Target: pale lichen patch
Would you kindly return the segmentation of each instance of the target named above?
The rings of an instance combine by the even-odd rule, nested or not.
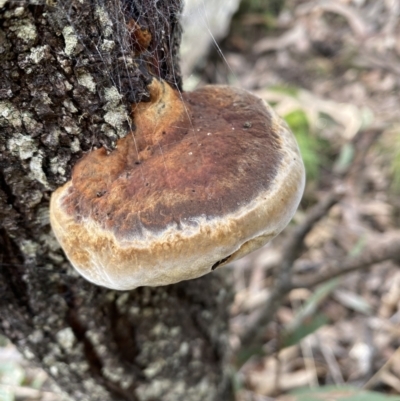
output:
[[[118,139],[118,135],[116,134],[115,130],[110,127],[111,126],[107,124],[103,124],[101,127],[102,132],[108,137],[114,141],[115,141]]]
[[[23,7],[17,7],[16,9],[15,7],[14,13],[15,17],[20,17],[24,14],[25,8]]]
[[[89,370],[89,365],[86,361],[82,361],[78,363],[76,363],[74,362],[70,364],[71,369],[77,374],[83,374]]]
[[[60,158],[56,156],[50,160],[50,169],[51,173],[61,175],[62,179],[66,181],[67,179],[65,176],[66,173],[68,160],[64,159],[60,159]]]
[[[69,99],[65,99],[67,100],[64,100],[63,105],[70,113],[74,113],[78,112],[78,109],[74,106],[73,102]]]
[[[40,92],[40,98],[43,103],[47,105],[49,105],[53,104],[53,103],[50,97],[49,98],[49,94],[45,92]]]
[[[42,46],[39,46],[31,49],[31,52],[29,56],[30,60],[32,60],[33,63],[38,64],[45,58],[48,50],[48,46],[46,45]]]
[[[51,365],[53,366],[50,366],[50,371],[52,375],[57,377],[59,375],[59,371],[57,367],[55,365]]]
[[[20,244],[20,248],[22,252],[26,258],[34,258],[37,254],[39,246],[39,244],[31,240],[22,240]]]
[[[184,357],[188,355],[190,348],[188,343],[186,342],[182,342],[180,346],[179,351],[180,356]]]
[[[86,337],[95,347],[101,343],[101,338],[100,333],[99,333],[94,330],[87,330],[85,333]]]
[[[31,21],[27,19],[22,19],[24,20],[18,20],[18,21],[13,28],[9,28],[12,30],[14,29],[16,33],[17,37],[21,39],[25,42],[27,43],[35,41],[37,38],[37,31],[35,26]]]
[[[50,224],[49,211],[48,207],[42,206],[40,206],[37,211],[36,216],[36,222],[42,227],[48,226]],[[59,247],[58,247],[53,250],[55,250],[59,249]]]
[[[168,380],[152,380],[151,382],[144,385],[139,385],[137,389],[137,394],[140,401],[147,401],[153,399],[161,399],[162,396],[166,394],[164,393],[171,388],[171,382]]]
[[[63,120],[63,127],[66,132],[73,135],[77,135],[81,133],[81,128],[76,124],[74,120],[70,118],[64,117]]]
[[[118,139],[126,134],[126,130],[125,125],[129,120],[125,107],[121,105],[121,101],[123,97],[116,87],[112,86],[113,87],[105,88],[104,95],[107,102],[104,109],[109,111],[104,115],[104,120],[110,125],[103,125],[102,129],[104,133],[112,139]],[[110,126],[114,127],[117,131],[110,130]]]
[[[123,97],[123,96],[118,90],[115,86],[113,86],[109,88],[106,88],[104,92],[106,101],[107,101],[106,109],[108,110],[114,106],[119,104]]]
[[[79,395],[79,400],[82,401],[89,401],[94,399],[101,400],[106,400],[110,399],[109,395],[106,390],[99,386],[97,382],[93,379],[92,378],[88,378],[83,381],[83,385],[86,393],[91,395],[88,397],[84,394],[83,393]]]
[[[22,124],[20,116],[20,114],[16,108],[10,102],[6,101],[2,101],[1,103],[0,101],[0,127],[7,125],[1,120],[6,120],[8,124],[9,124],[15,128],[21,128]]]
[[[167,327],[161,322],[157,324],[152,328],[151,333],[155,335],[156,336],[163,336],[167,335],[168,329],[167,331]]]
[[[183,399],[190,401],[211,401],[216,399],[216,387],[206,379],[201,380],[197,385],[192,385],[188,386],[185,382],[181,380],[172,381],[165,379],[153,380],[143,385],[138,386],[137,391],[138,399],[141,401],[149,401],[155,399],[161,399],[164,401],[173,401]]]
[[[115,45],[115,42],[114,41],[105,39],[102,44],[100,49],[106,52],[110,52],[114,49]]]
[[[21,112],[22,121],[26,131],[29,133],[34,133],[40,131],[42,128],[42,124],[35,120],[30,112],[26,111]]]
[[[35,357],[34,353],[28,348],[27,347],[23,349],[23,355],[25,358],[25,359],[29,360],[33,360]],[[1,2],[0,5],[1,7]]]
[[[136,306],[133,306],[129,308],[129,314],[134,317],[135,317],[139,316],[140,312],[140,308]]]
[[[119,131],[123,129],[124,125],[129,119],[126,111],[124,107],[121,106],[111,111],[107,112],[104,116],[104,120],[110,125],[115,128]]]
[[[44,234],[43,234],[40,236],[40,240],[42,244],[46,244],[46,246],[48,246],[51,251],[58,251],[60,248],[60,246],[58,242],[55,238],[54,235]]]
[[[117,297],[117,299],[116,304],[120,313],[122,313],[125,311],[127,304],[129,300],[129,293],[125,293]]]
[[[95,14],[103,29],[103,31],[104,37],[108,37],[112,35],[113,31],[113,25],[108,13],[107,12],[103,7],[98,6],[97,8],[96,6]]]
[[[24,203],[27,207],[32,208],[38,205],[41,201],[43,197],[43,195],[42,191],[36,190],[31,190],[33,191],[29,191],[29,197],[28,195],[26,199],[24,199]]]
[[[69,91],[73,89],[73,86],[66,80],[64,80],[64,84],[66,91]]]
[[[76,153],[80,151],[80,142],[78,138],[76,137],[71,141],[70,148],[70,149],[72,153]]]
[[[120,367],[103,367],[102,372],[103,376],[109,380],[115,383],[118,383],[121,387],[126,388],[127,388],[133,383],[133,379],[131,375],[129,375],[123,371],[125,370]]]
[[[48,184],[47,178],[43,170],[42,163],[43,165],[43,156],[40,154],[37,155],[32,157],[30,162],[31,178],[36,180],[46,187],[46,189],[50,189],[49,182]]]
[[[71,328],[67,327],[57,332],[56,337],[57,341],[60,345],[65,351],[70,352],[72,349],[76,341],[76,338]]]
[[[165,360],[159,360],[150,364],[143,372],[147,379],[152,379],[159,374],[165,365],[166,364]]]
[[[32,138],[26,135],[20,134],[22,133],[18,133],[8,140],[7,145],[8,150],[14,155],[19,157],[22,160],[26,160],[32,157],[37,150],[36,144]]]
[[[38,330],[36,329],[30,334],[29,334],[28,338],[29,342],[33,343],[34,344],[38,344],[42,342],[44,338],[44,335],[42,330]]]
[[[78,38],[72,26],[65,26],[63,30],[63,34],[65,43],[65,47],[64,51],[68,56],[72,55],[78,43]]]
[[[96,85],[94,80],[92,76],[88,73],[84,73],[79,76],[78,77],[78,83],[86,88],[93,93],[95,93],[96,89]]]
[[[172,327],[170,330],[171,337],[172,336],[174,337],[180,335],[181,333],[181,327],[177,326],[176,327]]]

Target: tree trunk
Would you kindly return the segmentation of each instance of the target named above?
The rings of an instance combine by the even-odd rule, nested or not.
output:
[[[50,230],[48,209],[51,192],[68,180],[74,163],[87,151],[102,145],[111,150],[119,139],[135,127],[128,114],[130,104],[148,98],[146,87],[151,75],[159,76],[179,88],[181,84],[177,59],[180,37],[179,22],[180,0],[32,0],[28,2],[0,0],[0,330],[15,343],[24,355],[46,370],[56,381],[62,390],[75,400],[190,401],[231,400],[227,363],[228,309],[231,291],[226,271],[216,272],[200,279],[160,288],[141,288],[127,292],[112,291],[92,285],[76,274],[69,264]]]

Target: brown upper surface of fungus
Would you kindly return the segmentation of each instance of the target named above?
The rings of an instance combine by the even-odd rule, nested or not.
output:
[[[58,239],[74,267],[91,282],[115,289],[130,289],[144,285],[163,285],[201,276],[212,270],[248,253],[262,245],[275,236],[287,225],[299,203],[304,185],[304,168],[295,139],[283,121],[261,100],[244,90],[223,86],[208,86],[195,91],[181,94],[164,82],[154,79],[149,86],[151,97],[150,102],[135,104],[132,109],[136,130],[118,142],[116,150],[108,154],[104,148],[87,153],[74,167],[71,180],[53,194],[51,202],[51,224]]]

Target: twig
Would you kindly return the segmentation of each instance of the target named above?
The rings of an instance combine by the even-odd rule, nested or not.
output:
[[[314,388],[319,386],[318,380],[318,376],[314,357],[310,341],[310,337],[305,337],[300,342],[300,346],[306,371],[309,373],[308,383],[310,388]]]
[[[251,322],[246,329],[241,338],[242,347],[262,343],[263,335],[262,327],[269,323],[274,315],[282,300],[292,289],[299,288],[311,288],[332,279],[359,269],[367,268],[376,263],[391,259],[396,260],[400,260],[400,231],[396,231],[382,235],[369,241],[360,255],[356,256],[351,256],[340,262],[331,262],[325,269],[326,273],[308,278],[292,278],[291,269],[294,262],[300,254],[305,237],[315,224],[323,217],[324,217],[331,207],[339,201],[343,194],[343,191],[338,190],[333,192],[326,198],[311,209],[306,218],[293,232],[282,251],[283,257],[280,270],[276,273],[276,277],[273,288],[268,299],[256,319]]]
[[[365,39],[368,34],[368,28],[364,20],[360,16],[356,9],[341,3],[329,1],[315,1],[317,2],[312,2],[302,5],[297,8],[297,14],[302,15],[317,11],[330,12],[338,14],[342,16],[347,20],[349,25],[357,38],[361,39]]]
[[[395,231],[387,234],[384,234],[377,238],[369,241],[362,251],[360,255],[353,257],[349,257],[338,263],[333,262],[325,267],[326,273],[308,278],[298,279],[293,279],[291,289],[298,288],[310,288],[327,281],[359,269],[367,268],[376,263],[391,259],[400,260],[400,231]]]
[[[332,350],[330,346],[326,344],[321,340],[321,336],[316,332],[316,337],[321,351],[324,358],[327,363],[329,370],[331,376],[333,380],[335,385],[338,386],[342,385],[345,383],[342,375],[340,367]]]
[[[282,252],[284,256],[282,262],[283,266],[290,270],[293,263],[301,253],[303,243],[306,236],[320,219],[324,217],[331,208],[333,206],[344,196],[344,188],[337,188],[324,199],[311,208],[306,217],[305,220],[294,229],[292,234],[284,246]],[[279,277],[281,277],[281,272],[279,272]]]
[[[296,43],[305,36],[305,32],[304,28],[301,24],[297,24],[291,29],[286,32],[278,38],[271,38],[267,37],[262,39],[255,44],[253,48],[255,54],[260,54],[271,51],[281,50],[286,48]]]
[[[292,288],[291,279],[291,271],[293,263],[298,257],[301,251],[305,236],[309,233],[312,228],[320,219],[326,215],[330,208],[340,200],[344,193],[342,189],[335,190],[323,200],[317,204],[310,210],[305,219],[300,225],[295,228],[292,234],[284,246],[282,251],[283,257],[280,268],[276,275],[275,283],[270,295],[261,312],[258,316],[247,328],[241,339],[242,345],[245,346],[252,343],[259,343],[262,339],[263,334],[260,328],[268,323],[278,308],[283,298]]]
[[[368,381],[368,382],[364,384],[363,388],[366,389],[370,389],[374,387],[379,381],[383,373],[387,371],[390,367],[395,359],[399,357],[400,357],[400,346],[395,352],[385,363]]]

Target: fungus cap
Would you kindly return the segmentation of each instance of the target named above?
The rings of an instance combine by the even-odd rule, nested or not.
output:
[[[50,218],[55,235],[73,266],[89,281],[112,289],[127,290],[142,286],[159,286],[199,277],[242,256],[263,245],[278,234],[290,221],[301,199],[305,180],[304,167],[295,138],[286,125],[266,103],[244,90],[225,86],[207,86],[195,91],[181,94],[164,82],[153,79],[149,87],[151,102],[135,104],[132,111],[136,129],[118,142],[115,150],[109,153],[103,148],[87,153],[74,167],[71,180],[54,192],[51,199]]]

